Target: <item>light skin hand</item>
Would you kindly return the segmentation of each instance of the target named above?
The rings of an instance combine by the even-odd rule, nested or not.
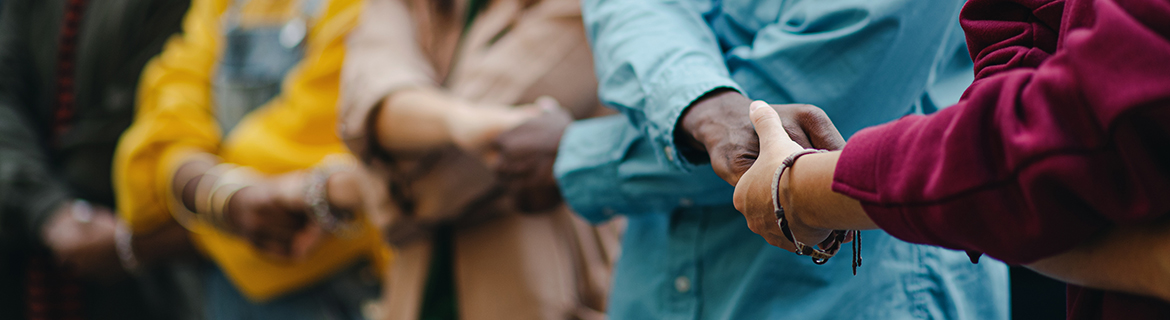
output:
[[[679,143],[684,143],[708,154],[713,169],[719,176],[735,186],[739,179],[748,169],[759,155],[759,141],[748,115],[751,101],[738,92],[728,89],[717,89],[696,101],[685,111],[680,119],[676,133]],[[798,104],[770,105],[784,121],[783,126],[791,139],[801,146],[832,150],[837,150],[844,146],[844,140],[824,112],[815,106]]]
[[[791,251],[795,250],[794,244],[788,241],[777,224],[778,220],[775,214],[772,201],[771,187],[773,174],[787,155],[805,149],[788,137],[783,128],[783,123],[775,111],[762,101],[757,101],[750,104],[750,118],[760,137],[760,153],[757,159],[737,182],[733,198],[735,208],[745,216],[749,229],[760,235],[770,244]],[[813,238],[799,237],[796,239],[808,240]]]
[[[819,154],[812,154],[802,157],[781,175],[779,200],[794,237],[807,244],[821,243],[829,236],[832,230],[861,229],[877,228],[864,212],[857,201],[831,190],[832,174],[839,152]],[[752,104],[750,117],[760,138],[761,144],[760,156],[753,166],[743,175],[736,187],[733,200],[736,208],[744,214],[751,229],[762,236],[771,244],[791,251],[795,248],[784,236],[777,223],[773,207],[771,186],[774,173],[784,159],[790,155],[805,148],[790,139],[780,117],[773,108],[766,108],[766,103],[757,101]]]

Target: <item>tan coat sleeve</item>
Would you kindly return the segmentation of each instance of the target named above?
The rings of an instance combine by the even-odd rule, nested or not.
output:
[[[360,157],[364,158],[368,156],[369,119],[382,100],[393,91],[404,87],[425,86],[437,86],[434,69],[419,47],[410,12],[402,0],[368,0],[359,25],[352,33],[348,41],[348,50],[341,74],[341,94],[339,104],[339,134],[351,150]]]

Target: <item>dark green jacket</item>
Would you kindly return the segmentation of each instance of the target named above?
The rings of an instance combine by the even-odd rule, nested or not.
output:
[[[113,152],[119,137],[133,120],[137,82],[145,63],[159,52],[168,37],[178,31],[190,0],[89,0],[80,28],[75,75],[76,114],[71,129],[51,143],[51,130],[55,104],[59,42],[66,0],[3,0],[4,7],[0,10],[0,315],[20,314],[25,307],[21,296],[24,259],[38,246],[39,231],[50,213],[68,199],[79,198],[114,209],[110,170]],[[126,310],[112,313],[101,313],[101,317],[137,318],[154,313],[133,298],[144,298],[145,284],[132,282],[110,286],[112,291],[88,299],[93,290],[101,294],[104,289],[87,290],[87,300],[112,305],[105,309],[121,309],[117,304],[126,303]]]

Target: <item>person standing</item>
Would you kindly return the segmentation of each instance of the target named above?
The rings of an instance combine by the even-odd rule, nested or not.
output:
[[[140,0],[115,2],[4,0],[0,18],[0,314],[7,318],[57,319],[68,318],[101,319],[200,319],[198,287],[189,266],[161,262],[195,255],[181,228],[161,228],[157,232],[130,237],[115,213],[116,207],[111,180],[111,164],[117,139],[132,121],[136,100],[135,91],[145,62],[160,51],[165,41],[179,30],[181,19],[188,6],[187,0]]]
[[[185,18],[182,35],[174,37],[144,69],[135,121],[121,138],[114,161],[114,182],[122,213],[135,232],[146,232],[168,225],[181,224],[211,263],[203,271],[204,296],[209,319],[363,319],[363,305],[377,296],[381,267],[390,255],[364,217],[361,202],[360,174],[341,140],[336,135],[338,85],[348,34],[357,22],[363,6],[362,0],[194,0]]]
[[[618,239],[614,225],[594,227],[574,215],[562,204],[551,169],[560,135],[571,120],[605,112],[598,102],[590,55],[577,0],[370,0],[361,24],[351,38],[343,76],[341,135],[381,183],[379,190],[384,236],[398,251],[385,286],[387,319],[596,319],[604,317],[611,270]]]
[[[831,259],[823,266],[770,245],[751,231],[760,228],[737,213],[732,204],[733,186],[754,160],[759,146],[746,111],[753,98],[779,103],[814,103],[822,109],[806,106],[774,106],[792,125],[789,132],[802,144],[835,150],[845,143],[833,123],[847,136],[864,127],[888,121],[907,114],[929,112],[954,102],[971,80],[969,60],[957,16],[963,1],[858,0],[854,1],[584,1],[585,24],[591,37],[602,101],[622,112],[624,116],[579,122],[568,129],[563,139],[555,170],[566,199],[577,212],[595,222],[621,215],[629,219],[608,313],[614,319],[676,318],[681,319],[892,319],[901,318],[1006,319],[1008,315],[1007,269],[996,260],[971,264],[966,253],[905,243],[880,232],[863,232],[866,245],[864,264],[853,276],[848,258]]]

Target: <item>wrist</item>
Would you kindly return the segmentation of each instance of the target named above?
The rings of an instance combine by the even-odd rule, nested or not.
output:
[[[359,179],[356,172],[351,170],[345,170],[332,173],[326,180],[325,185],[327,197],[327,201],[332,205],[336,207],[351,210],[355,210],[361,206],[361,197]]]
[[[794,184],[800,184],[793,177],[796,173],[796,164],[802,162],[797,159],[780,177],[778,192],[778,200],[780,204],[785,210],[785,215],[792,225],[798,225],[815,231],[830,230],[819,225],[815,218],[815,214],[809,210],[806,210],[803,195],[796,192],[800,186]]]
[[[701,97],[694,102],[680,116],[676,130],[676,144],[689,146],[701,151],[708,151],[727,140],[728,133],[745,126],[751,127],[750,119],[746,111],[752,101],[737,91],[729,88],[718,88]]]

